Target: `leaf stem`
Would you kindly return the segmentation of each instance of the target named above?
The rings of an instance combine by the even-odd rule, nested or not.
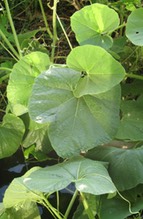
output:
[[[143,80],[143,76],[134,74],[132,73],[126,73],[125,76],[131,78],[142,80]]]
[[[15,28],[12,18],[10,10],[9,5],[7,0],[4,0],[5,5],[7,13],[7,14],[10,24],[14,38],[15,42],[19,55],[20,59],[22,57],[22,53],[19,42],[17,34]]]
[[[50,204],[50,202],[46,199],[44,195],[43,196],[43,201],[44,201],[43,205],[53,214],[59,219],[63,219],[63,217],[61,217],[62,214]]]
[[[89,219],[95,219],[95,218],[92,212],[89,207],[88,203],[83,193],[81,191],[80,193],[82,200],[83,205],[86,212],[86,214],[87,214]]]
[[[54,58],[56,45],[57,39],[58,39],[57,34],[57,24],[56,19],[57,21],[56,15],[57,9],[57,5],[59,1],[60,0],[54,0],[54,4],[52,8],[53,12],[53,22],[52,20],[53,28],[53,40],[52,44],[51,59],[52,64],[54,62]]]
[[[78,192],[76,189],[69,204],[64,216],[64,219],[67,219],[73,205],[77,197],[78,193]]]
[[[120,25],[113,31],[113,30],[109,32],[108,31],[108,35],[112,34],[115,30],[116,32],[117,30],[126,26],[126,23],[124,23]]]
[[[52,40],[53,36],[52,33],[49,27],[49,25],[47,21],[45,12],[43,7],[42,0],[38,0],[39,2],[39,3],[41,10],[43,18],[45,24],[46,30]]]

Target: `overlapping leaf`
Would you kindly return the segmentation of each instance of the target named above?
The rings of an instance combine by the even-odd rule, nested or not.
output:
[[[50,64],[49,56],[47,54],[40,52],[33,52],[23,57],[19,62],[15,64],[11,73],[7,90],[7,94],[9,102],[10,102],[13,113],[17,115],[21,115],[27,112],[27,106],[30,94],[31,94],[32,86],[34,82],[34,80],[40,73],[48,68]]]
[[[79,71],[83,72],[83,76],[80,80],[74,92],[75,96],[79,97],[83,95],[90,94],[96,94],[101,93],[107,91],[116,85],[120,83],[120,81],[124,78],[125,74],[125,70],[124,69],[119,62],[118,62],[107,52],[103,49],[99,47],[90,45],[84,45],[86,46],[82,46],[74,48],[71,52],[67,58],[67,64],[69,67]]]
[[[119,118],[120,89],[121,88],[117,86],[105,93],[97,94],[92,96],[88,95],[78,98],[74,96],[74,91],[80,78],[81,73],[71,69],[63,68],[52,68],[46,72],[45,72],[38,77],[35,82],[29,104],[29,112],[32,119],[40,123],[51,122],[49,129],[49,136],[52,146],[59,155],[63,157],[68,157],[74,155],[79,154],[81,150],[87,150],[96,146],[97,145],[111,141],[111,137],[115,135],[118,126]]]
[[[126,30],[126,35],[130,41],[134,44],[139,46],[143,46],[143,36],[142,38],[143,34],[143,8],[141,8],[134,10],[129,16],[127,21]]]
[[[26,187],[25,186],[23,182],[24,178],[28,177],[31,172],[35,171],[40,168],[38,167],[34,167],[29,171],[22,177],[16,178],[12,181],[5,193],[3,201],[5,208],[10,208],[16,206],[20,206],[26,202],[39,202],[37,201],[42,200],[42,197],[40,195],[41,193],[39,191],[35,192],[36,191],[31,191]]]
[[[10,156],[15,153],[18,148],[19,147],[22,140],[25,129],[23,122],[18,118],[14,115],[10,114],[8,114],[4,117],[2,125],[0,127],[0,158],[2,158]]]
[[[143,139],[143,115],[142,111],[143,107],[143,96],[141,96],[136,100],[122,101],[121,110],[122,108],[122,118],[120,124],[119,129],[116,136],[119,139],[124,139],[134,141],[142,141]]]
[[[143,166],[143,158],[142,160],[143,154],[143,147],[142,147],[135,149],[126,149],[110,147],[104,146],[106,147],[100,148],[102,147],[98,147],[90,151],[87,155],[87,157],[100,160],[102,161],[109,162],[109,172],[111,177],[117,188],[121,191],[130,189],[137,186],[138,184],[142,184],[143,182],[143,170],[142,172]]]
[[[36,190],[49,193],[57,191],[62,189],[69,185],[72,182],[74,182],[76,187],[78,191],[94,194],[96,195],[108,193],[112,193],[116,191],[116,189],[105,167],[100,162],[94,161],[80,157],[77,157],[66,162],[49,167],[43,168],[32,173],[26,178],[24,180],[25,185],[31,190]]]
[[[112,45],[112,39],[109,35],[110,32],[112,32],[118,27],[119,23],[119,19],[118,15],[114,10],[103,4],[99,4],[98,3],[87,6],[76,12],[71,16],[71,25],[72,29],[75,33],[77,41],[82,45],[89,44],[93,45],[97,45],[107,49],[111,47]]]

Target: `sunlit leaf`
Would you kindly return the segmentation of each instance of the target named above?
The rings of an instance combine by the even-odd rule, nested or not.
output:
[[[31,191],[25,186],[23,182],[24,178],[28,177],[31,172],[35,171],[40,168],[39,167],[35,167],[26,173],[23,177],[15,178],[11,183],[7,189],[5,193],[3,201],[5,209],[6,208],[10,208],[15,206],[19,206],[19,207],[25,203],[26,202],[37,202],[41,199],[43,199],[40,196],[41,193],[38,191]]]
[[[82,45],[89,44],[93,45],[97,45],[107,49],[111,47],[113,42],[112,38],[109,35],[110,32],[112,32],[118,27],[119,23],[119,18],[117,12],[114,10],[105,5],[96,3],[89,6],[87,6],[76,12],[71,16],[71,25],[72,29],[75,33],[77,41]]]
[[[47,69],[49,69],[48,68],[50,64],[49,56],[47,54],[40,52],[33,52],[23,57],[19,62],[15,64],[11,73],[7,90],[7,94],[9,102],[11,106],[13,113],[17,115],[21,115],[27,112],[27,106],[30,94],[31,94],[32,86],[36,77],[43,71]]]
[[[89,45],[84,45],[86,46],[82,46],[74,48],[70,53],[67,58],[67,64],[69,67],[79,71],[83,73],[83,76],[81,76],[80,80],[74,92],[75,96],[79,97],[83,95],[90,94],[96,94],[101,93],[107,91],[116,85],[120,83],[123,79],[125,75],[125,71],[121,64],[114,59],[109,53],[100,47]]]

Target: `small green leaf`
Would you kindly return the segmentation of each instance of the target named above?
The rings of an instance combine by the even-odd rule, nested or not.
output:
[[[74,182],[77,189],[78,190],[82,192],[98,195],[108,193],[112,193],[116,191],[116,189],[110,178],[106,169],[100,162],[87,159],[81,157],[77,157],[70,160],[66,162],[49,167],[44,168],[36,171],[30,174],[24,181],[25,185],[31,190],[37,190],[43,192],[49,192],[49,193],[57,191],[62,189],[69,185],[72,182]]]
[[[89,45],[84,45],[86,46],[82,46],[74,48],[70,53],[67,58],[67,65],[71,68],[85,73],[84,77],[81,77],[74,92],[74,95],[78,97],[88,94],[98,94],[109,90],[116,85],[120,83],[123,79],[125,75],[125,71],[121,64],[114,59],[108,52],[100,47]]]
[[[143,46],[143,8],[141,8],[134,10],[129,16],[127,21],[126,30],[126,35],[130,41],[134,44],[138,46]]]
[[[119,18],[117,12],[114,10],[105,5],[96,3],[89,6],[87,6],[76,12],[71,16],[71,25],[72,29],[75,33],[77,41],[82,45],[88,44],[101,46],[102,47],[106,49],[112,47],[113,40],[112,39],[108,34],[113,31],[118,27],[119,23]]]
[[[10,156],[16,152],[16,151],[19,147],[22,140],[25,129],[24,125],[21,119],[20,119],[14,115],[10,114],[6,114],[3,119],[3,123],[0,126],[0,158],[2,158]]]
[[[137,186],[138,184],[142,184],[143,182],[143,159],[142,161],[143,153],[143,146],[139,148],[133,149],[125,149],[113,147],[108,147],[106,146],[102,147],[100,146],[88,152],[87,157],[98,160],[106,162],[110,163],[109,164],[108,169],[110,175],[118,190],[121,191],[127,190]]]
[[[27,112],[27,106],[30,94],[31,94],[32,86],[36,77],[43,71],[47,69],[49,67],[50,63],[49,57],[47,54],[39,52],[33,52],[23,57],[19,62],[15,64],[11,73],[8,86],[7,89],[7,93],[8,99],[12,108],[12,112],[17,115],[21,115]]]

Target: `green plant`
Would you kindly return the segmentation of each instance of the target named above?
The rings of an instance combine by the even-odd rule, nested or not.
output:
[[[61,159],[58,163],[50,167],[33,167],[24,176],[14,179],[6,191],[1,209],[0,218],[19,218],[40,218],[36,203],[44,205],[54,218],[67,219],[75,201],[78,197],[79,206],[72,216],[73,219],[84,218],[92,219],[96,217],[100,219],[123,219],[131,215],[136,215],[140,219],[143,206],[143,196],[142,192],[143,176],[142,171],[143,165],[142,158],[143,148],[142,143],[143,139],[142,110],[143,104],[142,83],[143,77],[140,72],[141,68],[134,68],[141,61],[143,24],[143,8],[136,9],[129,15],[126,23],[121,23],[117,12],[109,6],[97,3],[89,5],[74,13],[71,17],[71,26],[80,45],[72,49],[69,39],[61,22],[60,23],[72,51],[67,56],[65,65],[54,63],[55,47],[57,40],[57,29],[56,21],[57,1],[54,1],[53,14],[53,34],[54,38],[50,57],[46,53],[38,52],[33,52],[22,57],[14,66],[11,73],[7,90],[8,103],[7,112],[13,113],[6,115],[0,129],[1,142],[0,147],[0,158],[9,156],[16,151],[20,143],[25,151],[25,157],[31,153],[36,157],[34,150],[42,153],[39,159],[49,159],[45,155],[54,150]],[[70,183],[74,183],[73,195],[64,213],[61,210],[59,195],[62,189],[68,189]],[[120,62],[126,57],[126,61],[135,56],[136,53],[138,56],[133,63],[125,62],[123,67]],[[50,201],[51,196],[56,193],[57,206],[53,206]],[[133,53],[129,55],[125,50],[132,42]],[[7,135],[11,136],[13,146],[11,150]]]

